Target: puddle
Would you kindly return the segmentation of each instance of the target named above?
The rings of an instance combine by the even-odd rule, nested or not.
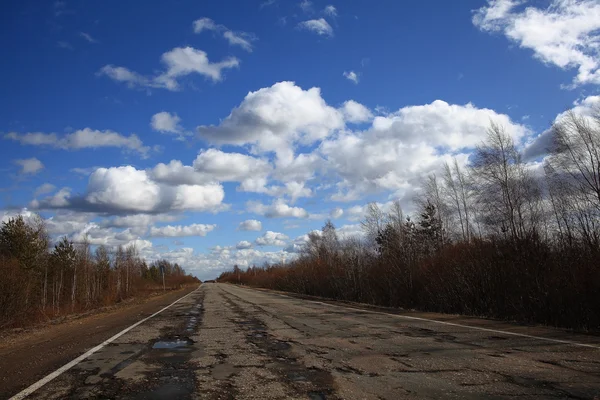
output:
[[[180,349],[185,348],[193,344],[192,340],[186,338],[184,339],[176,339],[160,341],[156,342],[152,347],[154,349],[171,349],[176,350]]]

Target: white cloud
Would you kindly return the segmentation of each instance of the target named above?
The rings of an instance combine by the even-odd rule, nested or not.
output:
[[[338,208],[333,209],[330,213],[330,217],[333,219],[337,219],[341,217],[344,213],[343,209],[338,207]]]
[[[220,24],[216,24],[211,18],[202,18],[193,22],[193,28],[195,33],[200,33],[204,31],[213,31],[221,33],[224,38],[228,41],[230,45],[239,46],[251,53],[253,49],[252,42],[257,40],[256,36],[253,34],[245,32],[235,32]]]
[[[266,177],[271,168],[268,161],[239,153],[229,153],[214,149],[202,150],[192,164],[194,168],[197,172],[219,181],[236,181],[243,182],[244,180],[259,177]]]
[[[45,183],[36,188],[34,195],[36,197],[40,195],[49,193],[55,190],[56,186],[52,184],[48,183]]]
[[[20,174],[27,175],[34,175],[41,171],[44,167],[43,163],[39,160],[33,156],[33,158],[23,159],[18,159],[13,162],[21,167]]]
[[[286,242],[289,238],[288,236],[282,233],[275,232],[271,231],[266,231],[263,235],[259,237],[255,240],[255,244],[259,246],[275,246],[282,247],[286,246]]]
[[[302,0],[298,5],[302,10],[303,12],[308,13],[312,12],[313,10],[312,2],[308,0]]]
[[[236,45],[241,47],[248,52],[252,52],[253,48],[251,42],[256,40],[254,36],[243,32],[224,31],[223,37],[228,41],[230,45]]]
[[[100,168],[93,172],[89,179],[86,192],[83,196],[71,197],[64,197],[66,204],[57,205],[48,199],[42,199],[37,204],[37,208],[70,208],[114,214],[133,213],[137,212],[148,213],[163,213],[169,211],[182,211],[186,210],[201,211],[219,211],[223,208],[224,191],[222,186],[218,184],[194,185],[185,184],[177,185],[167,185],[154,181],[146,171],[138,170],[131,166]]]
[[[241,241],[237,243],[236,248],[237,249],[239,250],[244,249],[249,249],[253,247],[252,243],[248,241]]]
[[[57,212],[52,216],[45,220],[46,226],[50,234],[55,236],[62,235],[70,235],[82,230],[92,219],[96,217],[96,215],[92,213],[82,213],[70,211],[64,211],[62,210]]]
[[[90,43],[97,43],[99,42],[95,39],[89,34],[84,32],[80,32],[79,35],[83,38]]]
[[[365,233],[361,225],[362,224],[353,224],[349,225],[344,225],[336,229],[337,234],[340,239],[361,238],[365,237]]]
[[[195,20],[193,23],[193,28],[195,33],[200,33],[203,31],[208,30],[213,31],[218,29],[218,26],[212,19],[208,18],[200,18],[202,19]]]
[[[308,213],[305,209],[298,207],[291,207],[283,202],[281,199],[277,199],[270,205],[266,205],[259,202],[251,201],[247,202],[247,207],[248,211],[261,215],[263,215],[268,218],[290,217],[301,218],[308,218]]]
[[[407,194],[419,185],[419,177],[437,170],[444,161],[449,160],[449,151],[455,153],[473,148],[484,140],[491,121],[503,126],[517,141],[529,133],[527,128],[514,122],[507,116],[488,109],[479,109],[471,104],[461,105],[451,105],[439,99],[430,104],[419,106],[408,106],[386,116],[378,116],[373,120],[371,128],[363,132],[345,132],[322,142],[319,151],[327,161],[328,168],[342,179],[337,183],[338,191],[331,199],[338,201],[349,201],[359,199],[364,193],[382,190],[400,191]]]
[[[288,196],[292,204],[299,198],[304,197],[310,197],[313,195],[313,191],[310,188],[306,187],[304,182],[291,181],[286,183],[282,186],[272,186],[265,189],[264,193],[268,194],[272,196],[277,197]]]
[[[223,78],[222,74],[223,70],[234,68],[239,66],[239,60],[234,57],[227,58],[222,61],[214,63],[210,62],[206,52],[189,47],[178,47],[162,54],[161,59],[162,63],[166,66],[166,70],[161,74],[151,77],[145,77],[126,68],[111,65],[107,65],[101,68],[98,74],[107,76],[113,80],[126,83],[130,87],[162,88],[174,91],[181,89],[178,79],[194,73],[199,74],[215,82],[220,82]]]
[[[523,159],[526,161],[532,161],[538,158],[546,155],[553,145],[553,140],[552,129],[547,129],[535,138],[533,138],[526,143],[523,153]],[[554,123],[559,122],[567,116],[567,112],[572,112],[578,115],[586,117],[593,117],[594,112],[600,109],[600,96],[589,96],[580,101],[576,101],[573,108],[568,111],[560,113],[556,116]]]
[[[304,250],[306,245],[309,241],[309,234],[305,234],[295,238],[284,250],[289,253],[298,253]],[[322,230],[314,230],[309,233],[321,236],[322,234]]]
[[[208,149],[200,152],[192,166],[187,166],[178,160],[173,160],[168,164],[160,163],[148,172],[153,180],[171,185],[192,184],[201,184],[223,182],[241,182],[237,190],[264,193],[270,193],[265,186],[271,167],[268,161],[239,153],[228,153],[215,149]]]
[[[351,81],[355,84],[358,84],[359,82],[359,77],[357,73],[353,71],[344,71],[343,74],[344,77]]]
[[[494,32],[501,32],[510,40],[516,43],[521,47],[533,50],[535,57],[547,64],[551,64],[563,69],[577,68],[578,72],[573,82],[573,86],[584,84],[600,84],[600,3],[596,0],[552,0],[546,9],[530,6],[521,8],[525,2],[521,0],[488,0],[488,4],[475,11],[473,18],[473,24],[483,31]]]
[[[344,115],[345,120],[351,123],[360,123],[367,122],[373,119],[373,114],[368,108],[361,104],[353,100],[345,101],[341,110]]]
[[[331,5],[327,5],[323,10],[325,14],[326,15],[333,18],[337,17],[337,10],[335,6]]]
[[[217,225],[197,224],[186,225],[188,226],[180,225],[175,226],[169,225],[161,227],[151,227],[149,235],[152,237],[175,237],[196,236],[200,236],[204,237],[208,233],[214,230]]]
[[[197,172],[192,166],[187,166],[178,160],[173,160],[168,163],[170,164],[158,163],[153,169],[149,170],[149,174],[153,180],[171,185],[188,185],[203,184],[216,181],[210,177]]]
[[[115,147],[137,152],[144,157],[148,155],[150,148],[143,145],[142,141],[134,134],[129,136],[125,136],[113,131],[108,130],[102,131],[89,128],[85,128],[59,137],[54,133],[47,134],[38,132],[32,133],[24,133],[10,132],[3,137],[6,139],[17,141],[24,145],[45,146],[67,150],[77,150],[89,148],[94,148]]]
[[[102,227],[96,223],[91,222],[84,225],[84,227],[68,236],[69,239],[76,243],[81,243],[85,241],[92,245],[103,245],[112,248],[119,246],[126,248],[133,246],[144,255],[152,248],[152,243],[147,240],[143,240],[129,229],[118,231]]]
[[[163,133],[174,133],[178,134],[182,132],[182,128],[180,125],[181,119],[176,114],[172,114],[163,110],[162,112],[157,113],[152,116],[150,125],[153,130]]]
[[[256,151],[276,152],[279,157],[289,160],[293,159],[293,148],[295,141],[305,145],[309,145],[328,136],[335,130],[343,128],[344,124],[342,114],[334,108],[327,105],[321,96],[319,87],[304,90],[291,82],[279,82],[270,87],[249,93],[238,107],[234,109],[218,126],[199,126],[197,130],[200,137],[211,142],[219,144],[234,144],[238,145],[253,144]]]
[[[325,19],[322,18],[318,19],[314,19],[301,22],[298,24],[298,28],[310,31],[315,33],[319,35],[328,36],[330,37],[333,36],[333,29],[329,23]]]
[[[203,51],[188,47],[183,48],[175,48],[170,51],[163,54],[162,59],[163,63],[167,66],[167,71],[155,78],[155,81],[170,90],[177,90],[179,86],[176,79],[193,73],[197,73],[211,79],[214,83],[222,80],[222,70],[239,66],[239,61],[235,57],[231,57],[220,62],[212,63],[208,60],[208,55]]]
[[[243,231],[258,231],[262,230],[262,225],[261,221],[250,219],[251,220],[246,220],[240,223],[238,227],[238,230]]]

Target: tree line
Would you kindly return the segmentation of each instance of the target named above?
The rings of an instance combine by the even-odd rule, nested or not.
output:
[[[164,275],[164,288],[173,289],[189,283],[199,283],[198,279],[187,274],[182,267],[165,260],[158,260],[148,264],[140,255],[135,246],[124,247],[120,246],[113,250],[101,245],[93,249],[89,242],[74,243],[63,236],[52,248],[43,218],[36,216],[27,221],[20,215],[2,223],[0,230],[0,329],[32,321],[117,303],[123,300],[163,288],[163,271]]]
[[[569,112],[551,128],[552,143],[543,162],[543,173],[537,172],[527,163],[510,135],[499,125],[491,124],[486,140],[475,149],[467,166],[461,167],[457,160],[446,164],[441,174],[427,176],[415,200],[416,212],[411,216],[405,216],[398,201],[385,211],[375,203],[370,204],[362,224],[365,239],[340,240],[333,224],[329,220],[321,230],[312,232],[298,259],[286,265],[268,265],[241,270],[237,267],[219,276],[219,281],[249,285],[377,305],[482,316],[592,330],[600,330],[600,109],[590,117]]]

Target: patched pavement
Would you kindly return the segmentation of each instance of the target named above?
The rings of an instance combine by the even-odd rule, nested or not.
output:
[[[555,329],[515,326],[493,321],[421,313],[404,316],[300,299],[279,294],[222,284],[203,284],[197,291],[114,341],[34,393],[30,398],[45,399],[88,399],[92,398],[137,399],[429,399],[449,398],[462,399],[497,398],[541,399],[546,398],[600,399],[600,339],[592,336],[571,334]],[[572,342],[564,343],[502,333],[509,332]],[[451,324],[440,324],[426,319],[439,319]],[[483,327],[487,330],[472,329],[464,325]]]

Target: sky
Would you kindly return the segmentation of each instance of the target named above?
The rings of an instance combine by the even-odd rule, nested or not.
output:
[[[0,16],[0,44],[3,51],[0,79],[0,214],[3,221],[20,213],[29,218],[34,212],[44,217],[53,240],[65,236],[77,243],[87,239],[92,245],[135,246],[147,259],[167,258],[202,279],[210,279],[237,263],[240,267],[293,260],[311,230],[319,229],[329,217],[343,238],[361,234],[360,223],[368,202],[379,202],[384,209],[396,199],[410,213],[422,180],[454,158],[466,166],[475,147],[483,141],[491,121],[501,125],[517,142],[531,168],[540,172],[552,122],[568,109],[585,111],[600,103],[600,3],[596,0],[425,0],[416,2],[349,0],[257,0],[206,2],[182,0],[160,1],[7,1]]]

